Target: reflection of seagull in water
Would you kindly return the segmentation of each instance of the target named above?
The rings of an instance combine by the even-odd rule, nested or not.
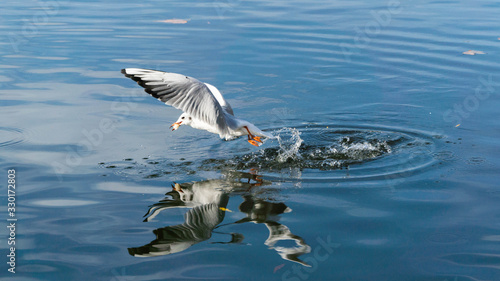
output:
[[[193,208],[201,205],[208,204],[220,201],[222,196],[230,189],[224,181],[220,180],[210,180],[208,181],[203,181],[191,183],[182,183],[184,184],[174,183],[172,186],[172,191],[166,193],[166,195],[170,195],[172,198],[161,200],[159,203],[153,204],[145,215],[144,221],[146,222],[150,221],[163,210],[173,208]]]
[[[222,190],[220,183],[212,181],[205,181],[192,184],[175,184],[172,191],[167,193],[173,197],[173,200],[164,200],[160,203],[153,205],[148,212],[145,221],[149,221],[162,210],[169,208],[180,208],[184,207],[191,208],[185,215],[185,222],[182,224],[157,229],[153,231],[156,236],[155,240],[145,246],[127,249],[132,256],[145,257],[166,255],[182,251],[195,244],[210,238],[215,227],[223,221],[225,213],[221,208],[225,208],[228,202],[229,198],[228,194]]]
[[[177,208],[193,208],[185,214],[185,222],[179,225],[169,226],[157,229],[152,232],[157,236],[152,242],[142,247],[130,248],[128,250],[131,255],[139,257],[145,257],[165,255],[180,252],[195,244],[206,240],[210,238],[215,227],[223,221],[227,204],[229,199],[229,193],[236,189],[248,189],[256,184],[218,180],[207,180],[193,183],[173,183],[171,191],[167,192],[171,197],[152,205],[146,214],[145,222],[150,221],[162,211],[166,209]],[[242,236],[236,233],[231,233],[232,239],[231,243],[239,243],[243,239]],[[255,177],[255,175],[240,173],[242,177],[250,179]],[[265,183],[261,179],[257,185]]]
[[[298,258],[302,255],[310,252],[310,246],[300,237],[291,233],[288,227],[277,222],[279,215],[292,211],[283,203],[274,203],[255,198],[251,195],[244,195],[244,201],[239,205],[239,210],[248,216],[240,220],[223,225],[220,224],[224,219],[230,193],[248,190],[255,186],[259,186],[267,183],[254,175],[240,173],[235,175],[229,175],[230,180],[210,180],[192,183],[174,184],[171,191],[166,193],[172,197],[162,200],[158,203],[152,205],[145,216],[145,221],[150,221],[163,210],[171,208],[193,208],[185,214],[185,222],[182,224],[160,228],[153,231],[156,236],[155,240],[141,247],[129,248],[128,250],[131,255],[141,257],[148,257],[166,255],[183,251],[195,244],[209,239],[215,233],[231,235],[231,242],[211,242],[217,244],[242,243],[244,239],[243,234],[218,232],[214,229],[228,225],[248,222],[261,223],[265,224],[269,231],[269,236],[264,244],[276,251],[283,259],[295,262],[305,266],[310,266]],[[276,246],[277,241],[292,240],[297,245],[290,247]],[[240,182],[243,178],[256,180],[256,183],[250,183]]]
[[[230,105],[226,102],[217,88],[209,84],[200,82],[199,80],[184,75],[153,70],[133,68],[122,69],[122,72],[125,76],[137,81],[140,86],[144,87],[146,92],[168,105],[170,105],[185,112],[179,118],[172,126],[174,131],[181,125],[189,125],[194,128],[204,130],[218,134],[222,138],[229,140],[244,135],[248,135],[248,142],[255,146],[260,146],[262,143],[261,137],[274,138],[271,134],[266,133],[262,131],[250,122],[236,118]]]
[[[166,255],[183,251],[195,244],[210,238],[212,234],[212,230],[224,219],[224,213],[216,202],[195,207],[187,212],[185,216],[185,222],[182,224],[157,229],[153,231],[157,238],[147,245],[135,248],[129,248],[128,250],[131,255],[141,257],[146,257]],[[225,202],[226,205],[228,197],[224,196]]]
[[[310,267],[310,265],[303,261],[298,258],[299,256],[310,252],[311,248],[304,240],[304,239],[292,233],[291,232],[288,227],[279,223],[270,221],[264,223],[269,231],[269,236],[265,243],[269,247],[276,250],[283,259],[288,260],[299,263],[305,266]],[[292,240],[296,242],[296,247],[291,247],[275,246],[276,243],[282,240]]]
[[[311,266],[298,258],[298,256],[311,252],[311,247],[299,236],[292,234],[288,227],[277,222],[277,215],[284,213],[291,212],[291,209],[283,203],[274,203],[254,198],[251,196],[245,196],[245,201],[241,203],[239,208],[242,212],[247,213],[247,217],[236,222],[237,223],[249,222],[260,223],[264,223],[269,231],[269,236],[265,242],[265,245],[269,246],[271,249],[275,249],[283,259],[293,261],[308,267]],[[296,247],[292,247],[274,246],[279,241],[283,241],[285,240],[292,240],[296,242]]]

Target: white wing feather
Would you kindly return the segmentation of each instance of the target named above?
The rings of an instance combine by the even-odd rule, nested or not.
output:
[[[125,76],[137,81],[140,86],[144,87],[146,92],[168,105],[170,105],[187,113],[196,119],[206,123],[210,126],[216,127],[220,136],[229,136],[229,125],[226,118],[225,113],[233,115],[232,107],[223,99],[221,94],[216,88],[211,85],[203,83],[194,78],[179,74],[159,71],[135,68],[122,69],[122,72]],[[212,87],[215,89],[215,93],[212,92]]]

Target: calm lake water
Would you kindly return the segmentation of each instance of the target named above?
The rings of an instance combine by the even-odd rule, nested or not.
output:
[[[499,136],[500,80],[500,1],[304,1],[248,1],[232,0],[196,1],[53,1],[3,1],[0,13],[0,162],[2,182],[1,207],[4,226],[0,227],[1,280],[435,280],[500,280]],[[216,135],[183,126],[173,133],[168,129],[181,112],[157,101],[119,71],[130,66],[186,74],[219,87],[237,115],[280,137],[258,148],[248,144],[245,138],[225,142]],[[9,272],[10,239],[15,234],[15,274]],[[4,189],[11,169],[15,169],[15,198]],[[15,215],[8,217],[8,201],[15,201]],[[16,218],[14,231],[8,230],[9,218]]]

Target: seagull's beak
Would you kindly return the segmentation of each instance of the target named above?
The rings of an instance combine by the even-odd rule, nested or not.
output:
[[[184,191],[182,189],[181,185],[177,183],[174,182],[175,185],[172,185],[173,190],[183,193]]]
[[[178,129],[182,122],[181,120],[180,122],[176,122],[171,125],[170,128],[172,128],[172,131],[176,130],[177,129]]]

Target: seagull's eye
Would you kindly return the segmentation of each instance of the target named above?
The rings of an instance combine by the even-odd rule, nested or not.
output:
[[[180,119],[185,119],[185,117],[183,117]]]

